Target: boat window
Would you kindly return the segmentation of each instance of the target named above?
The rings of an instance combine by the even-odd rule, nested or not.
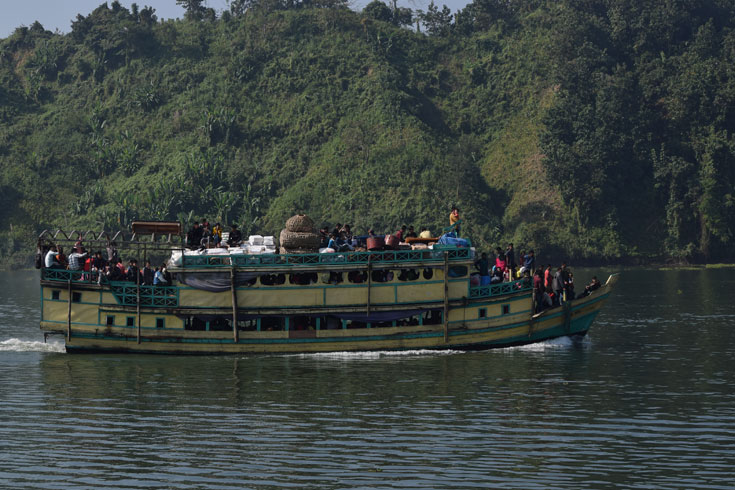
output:
[[[402,269],[398,276],[398,281],[413,281],[418,280],[420,276],[419,272],[415,269]]]
[[[453,266],[449,268],[449,276],[452,277],[463,277],[467,275],[468,273],[468,267],[466,266]]]
[[[372,282],[390,282],[393,280],[394,274],[391,270],[376,270],[372,272]]]
[[[440,324],[442,321],[442,312],[438,310],[433,310],[426,313],[424,316],[423,324],[425,325]]]
[[[433,277],[433,269],[429,268],[425,268],[427,269],[424,269],[423,274],[424,279],[429,280]]]
[[[487,309],[485,308],[479,308],[478,311],[478,318],[483,318],[487,317]]]
[[[156,318],[156,328],[165,328],[165,319],[163,318]]]
[[[54,300],[59,300],[60,298],[60,291],[58,290],[53,290],[52,292],[51,299]]]
[[[505,315],[510,313],[510,305],[508,304],[504,304],[506,305],[502,305],[502,314]]]
[[[73,292],[72,295],[72,302],[76,303],[80,303],[82,298],[82,293],[80,292]]]
[[[364,283],[367,279],[367,272],[354,270],[348,273],[348,281],[352,283],[359,284]]]
[[[196,317],[190,316],[185,319],[184,326],[185,330],[206,330],[206,322]]]
[[[127,327],[131,327],[135,326],[135,317],[130,316],[126,318],[126,325]]]
[[[312,283],[317,282],[317,273],[294,273],[289,275],[289,283],[299,285],[308,285]]]
[[[261,330],[268,331],[280,331],[285,329],[285,318],[281,317],[262,317],[261,320]]]
[[[113,315],[107,315],[106,320],[106,325],[109,326],[113,326],[114,324],[115,316]]]
[[[238,323],[238,330],[245,331],[253,331],[257,330],[257,319],[249,319],[247,320],[238,320],[237,325]]]

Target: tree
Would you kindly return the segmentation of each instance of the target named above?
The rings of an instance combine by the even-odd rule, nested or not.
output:
[[[379,0],[374,0],[366,5],[363,11],[363,15],[369,18],[376,20],[388,22],[392,21],[392,11],[386,4]]]
[[[186,10],[185,17],[191,20],[201,20],[205,16],[207,9],[203,4],[203,0],[176,0],[175,2]]]
[[[431,36],[445,36],[449,34],[452,26],[452,15],[450,10],[445,4],[440,11],[433,0],[432,0],[428,7],[427,11],[419,14],[421,20],[425,26],[426,32]]]

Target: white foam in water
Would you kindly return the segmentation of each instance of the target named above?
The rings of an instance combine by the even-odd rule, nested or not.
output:
[[[567,349],[575,345],[587,345],[590,341],[588,336],[586,336],[580,341],[576,341],[569,337],[561,337],[531,344],[510,347],[502,349],[504,351],[517,350],[537,352],[540,352],[553,349]]]
[[[416,350],[396,351],[378,351],[350,352],[346,351],[323,353],[312,353],[296,354],[296,356],[314,358],[345,359],[376,359],[386,357],[413,356],[440,355],[448,355],[460,353],[463,351],[453,350],[441,350],[420,349]]]
[[[0,341],[0,351],[23,352],[65,352],[64,344],[59,342],[49,342],[45,343],[41,341],[29,341],[12,338],[11,339]]]

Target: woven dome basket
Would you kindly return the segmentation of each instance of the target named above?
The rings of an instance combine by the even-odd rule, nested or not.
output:
[[[312,232],[314,229],[314,222],[307,215],[303,214],[299,214],[293,216],[286,221],[286,230],[293,232]]]
[[[306,232],[295,232],[285,229],[281,231],[280,238],[280,246],[287,249],[306,249],[315,251],[318,250],[321,239],[320,235],[312,231]]]

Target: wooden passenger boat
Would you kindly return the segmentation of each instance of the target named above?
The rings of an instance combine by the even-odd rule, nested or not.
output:
[[[563,336],[584,335],[612,291],[617,275],[610,276],[605,284],[591,295],[535,315],[531,284],[522,280],[486,286],[471,286],[469,273],[474,261],[472,248],[435,248],[426,250],[400,250],[327,254],[276,254],[180,255],[180,260],[169,268],[175,279],[169,286],[149,286],[131,282],[110,282],[96,273],[47,268],[41,270],[41,328],[44,332],[64,334],[67,352],[122,352],[184,354],[293,353],[352,351],[438,349],[476,350],[532,343]],[[145,250],[156,248],[176,249],[176,245],[153,234],[149,242],[136,235],[129,243]],[[121,237],[95,236],[94,244],[113,241],[122,243]]]

